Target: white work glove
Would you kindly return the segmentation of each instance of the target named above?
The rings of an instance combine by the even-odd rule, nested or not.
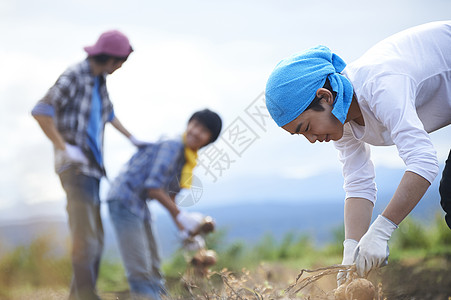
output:
[[[182,242],[189,238],[190,236],[189,232],[185,230],[181,230],[180,232],[179,230],[179,237],[182,241]]]
[[[56,160],[60,162],[62,164],[66,162],[80,163],[84,164],[88,164],[88,160],[87,158],[79,147],[66,143],[65,146],[65,150],[61,150],[57,149],[56,152]]]
[[[359,243],[355,240],[351,239],[346,239],[343,243],[344,248],[343,255],[342,265],[352,265],[354,262],[354,256],[355,250],[358,244]],[[348,277],[348,272],[343,271],[339,271],[337,275],[337,286],[339,286],[345,283]]]
[[[183,248],[188,251],[197,251],[197,250],[205,248],[206,246],[204,238],[201,236],[197,235],[193,237],[189,237],[189,233],[185,233],[184,235],[182,230],[181,235],[183,246]],[[188,236],[188,238],[183,238],[183,236]]]
[[[180,211],[178,215],[176,216],[176,220],[182,225],[187,232],[194,232],[201,223],[204,217],[202,214],[195,212],[190,212]]]
[[[359,276],[364,277],[368,274],[370,270],[376,267],[381,267],[386,265],[388,261],[389,251],[388,242],[393,232],[398,226],[388,219],[381,215],[379,215],[362,238],[358,244],[355,251],[355,255],[356,271]]]
[[[135,146],[139,148],[140,147],[142,147],[147,145],[150,143],[136,139],[132,134],[129,138],[130,142]]]

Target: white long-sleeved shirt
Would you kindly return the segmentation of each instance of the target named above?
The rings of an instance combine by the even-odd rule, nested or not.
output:
[[[428,133],[451,124],[451,21],[429,23],[411,28],[394,35],[378,43],[357,60],[346,67],[343,73],[351,82],[364,120],[365,125],[361,126],[352,121],[345,124],[343,137],[334,143],[339,152],[339,157],[343,164],[344,186],[346,197],[360,197],[376,202],[376,189],[374,167],[371,161],[369,145],[381,146],[386,145],[396,145],[399,154],[406,165],[406,170],[413,172],[432,182],[438,173],[438,163],[435,150]]]

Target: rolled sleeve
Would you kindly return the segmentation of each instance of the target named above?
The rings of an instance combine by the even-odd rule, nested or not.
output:
[[[55,113],[54,107],[51,105],[46,103],[40,102],[38,102],[34,107],[31,112],[32,115],[35,116],[41,115],[46,116],[54,117]]]
[[[413,172],[419,175],[424,178],[432,184],[439,172],[439,167],[435,149],[430,147],[425,147],[423,148],[417,148],[418,153],[411,153],[407,163],[406,170],[407,171]]]
[[[114,120],[115,116],[114,110],[112,110],[107,120],[107,122],[112,122]]]

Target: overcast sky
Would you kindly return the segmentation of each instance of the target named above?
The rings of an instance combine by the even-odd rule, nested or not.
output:
[[[233,129],[246,128],[248,133],[241,141],[223,139],[218,145],[228,157],[230,164],[221,171],[199,167],[197,173],[212,203],[219,204],[231,198],[227,191],[244,190],[248,181],[272,178],[276,181],[297,179],[301,180],[327,171],[339,174],[341,167],[337,159],[337,154],[331,143],[310,145],[303,137],[292,137],[258,114],[267,77],[278,61],[290,54],[318,44],[326,45],[348,62],[357,58],[376,42],[403,29],[431,21],[449,19],[451,15],[451,2],[447,0],[314,1],[159,1],[73,0],[61,1],[1,0],[0,5],[0,102],[0,137],[3,145],[0,149],[0,210],[22,203],[54,202],[64,204],[64,193],[54,172],[52,146],[29,113],[32,107],[68,66],[85,58],[83,47],[94,43],[102,31],[116,28],[128,35],[135,51],[121,69],[108,78],[108,86],[117,117],[137,138],[152,141],[164,135],[180,134],[185,127],[187,119],[194,111],[208,107],[219,112],[223,118],[225,128]],[[105,161],[110,178],[114,178],[121,167],[134,152],[134,146],[108,126],[105,138]],[[399,168],[402,164],[393,147],[373,150],[375,165]],[[431,134],[441,162],[447,157],[450,146],[451,127]],[[284,197],[296,197],[295,192],[284,191]],[[259,189],[254,187],[248,194],[259,195]],[[106,182],[102,184],[104,192],[109,187]]]

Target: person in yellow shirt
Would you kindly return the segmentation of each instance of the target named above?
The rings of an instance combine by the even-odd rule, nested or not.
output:
[[[201,148],[215,141],[221,132],[222,122],[218,114],[208,109],[204,109],[195,113],[190,117],[184,135],[174,139],[164,139],[139,148],[127,163],[121,173],[113,181],[107,197],[110,216],[116,235],[120,251],[133,299],[160,299],[160,295],[165,293],[164,279],[160,269],[160,260],[150,212],[146,202],[153,199],[157,201],[168,211],[179,230],[180,239],[185,240],[201,224],[202,216],[198,213],[188,212],[179,208],[175,201],[175,196],[180,192],[181,188],[190,188],[193,175],[193,170],[196,165],[197,151]],[[200,249],[206,242],[198,235],[194,241]]]

